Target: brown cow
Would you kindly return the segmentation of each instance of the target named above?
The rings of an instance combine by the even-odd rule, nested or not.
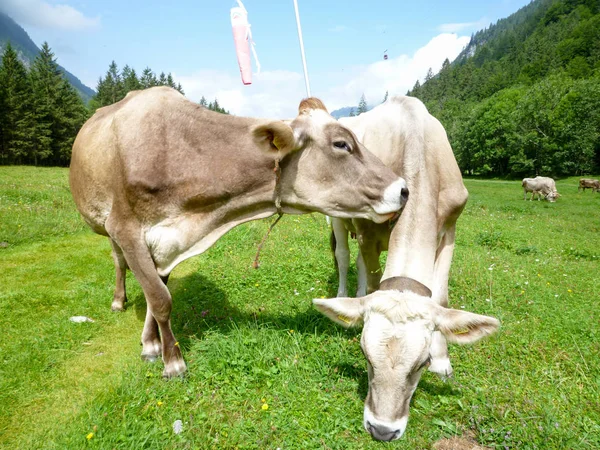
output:
[[[332,219],[340,281],[338,297],[347,296],[346,277],[348,265],[348,231],[356,233],[360,251],[357,263],[359,275],[359,298],[314,299],[315,307],[342,326],[364,326],[360,345],[367,360],[369,388],[364,408],[363,426],[375,439],[388,441],[400,438],[407,427],[410,401],[425,367],[444,377],[452,375],[446,340],[459,343],[470,343],[494,332],[500,324],[494,318],[448,308],[448,280],[455,240],[455,224],[466,203],[468,194],[444,129],[419,100],[408,97],[393,97],[383,104],[357,117],[339,121],[354,131],[360,140],[388,166],[405,178],[412,193],[396,225],[391,230],[388,224],[378,224],[362,219]],[[387,263],[382,277],[379,261],[380,252],[389,248]]]
[[[130,268],[142,287],[148,306],[142,338],[142,356],[151,361],[162,355],[165,366],[163,374],[168,377],[184,373],[186,367],[170,324],[172,298],[165,283],[172,269],[185,259],[203,252],[231,228],[247,221],[269,217],[277,212],[300,214],[315,211],[343,218],[366,218],[379,222],[387,221],[399,212],[408,196],[405,182],[362,146],[351,131],[332,118],[318,99],[303,100],[298,118],[287,122],[236,117],[213,112],[189,101],[172,88],[160,87],[128,94],[122,101],[101,109],[83,126],[74,144],[71,163],[70,184],[75,202],[84,219],[95,232],[110,238],[117,275],[113,309],[121,310],[125,301],[125,271]]]
[[[590,188],[592,189],[592,192],[600,192],[600,182],[599,180],[591,179],[579,179],[579,185],[578,190],[579,192],[582,188],[585,193],[585,189]]]

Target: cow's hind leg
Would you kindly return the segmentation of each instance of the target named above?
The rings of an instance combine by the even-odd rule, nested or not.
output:
[[[381,266],[379,261],[380,251],[379,251],[376,238],[369,236],[363,236],[361,240],[359,237],[360,256],[363,261],[361,265],[357,259],[357,266],[361,266],[363,275],[362,274],[363,281],[359,283],[359,289],[364,286],[365,291],[363,292],[357,293],[357,297],[367,295],[378,290],[382,274]]]
[[[141,358],[146,361],[155,362],[161,355],[162,348],[158,325],[154,317],[151,312],[149,307],[147,307],[145,322],[141,340],[142,348]],[[168,281],[169,275],[159,277],[166,286]]]
[[[178,343],[173,334],[170,323],[172,300],[164,280],[159,276],[147,245],[140,237],[141,233],[138,227],[131,224],[128,228],[115,226],[115,230],[107,229],[118,243],[129,266],[142,288],[147,302],[148,309],[142,335],[143,357],[151,360],[153,356],[157,357],[158,332],[160,332],[160,351],[165,367],[162,375],[169,378],[185,373],[186,367]]]
[[[115,266],[116,276],[116,283],[115,290],[111,307],[112,311],[123,311],[125,308],[124,304],[127,302],[126,291],[126,271],[128,267],[122,250],[114,240],[109,238],[112,248],[112,254]]]
[[[342,219],[331,218],[332,229],[331,242],[331,246],[334,256],[338,272],[338,288],[337,297],[345,297],[348,295],[347,280],[347,275],[349,266],[350,256],[348,241],[348,231]]]

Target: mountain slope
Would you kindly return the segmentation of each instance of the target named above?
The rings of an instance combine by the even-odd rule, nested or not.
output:
[[[0,11],[0,63],[7,42],[10,42],[13,47],[17,52],[24,64],[29,68],[40,51],[36,45],[31,39],[24,29],[20,26],[11,18]],[[68,80],[77,90],[86,103],[95,94],[94,90],[85,85],[74,75],[61,66],[58,66]]]
[[[420,98],[446,128],[461,169],[467,174],[504,176],[559,175],[597,174],[600,169],[600,2],[596,0],[535,0],[509,17],[473,35],[470,43],[452,64],[445,62],[440,72],[421,85],[417,82],[409,94]]]

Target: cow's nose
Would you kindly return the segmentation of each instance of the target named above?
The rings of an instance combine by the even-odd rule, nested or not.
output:
[[[403,206],[405,205],[407,201],[409,196],[409,192],[408,188],[402,188],[401,191],[400,196],[401,194],[401,205]]]
[[[381,441],[391,441],[399,437],[401,433],[402,429],[392,429],[384,425],[380,424],[374,425],[367,421],[367,429],[374,439]]]

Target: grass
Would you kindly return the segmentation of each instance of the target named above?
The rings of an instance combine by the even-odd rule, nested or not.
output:
[[[329,250],[327,226],[322,216],[286,216],[273,231],[261,255],[261,269],[251,269],[257,247],[270,221],[253,222],[236,228],[207,252],[176,267],[168,284],[174,298],[173,329],[183,348],[189,371],[186,378],[166,381],[161,378],[162,364],[146,364],[139,357],[145,302],[138,285],[130,275],[128,281],[129,303],[126,313],[110,313],[114,275],[108,240],[89,232],[75,211],[68,189],[68,170],[6,167],[0,169],[0,254],[0,330],[0,447],[9,449],[122,448],[126,449],[317,448],[346,449],[378,448],[425,449],[440,438],[472,432],[479,443],[495,448],[540,449],[600,449],[600,316],[597,302],[600,249],[599,194],[577,193],[577,178],[558,181],[557,186],[563,196],[555,203],[523,201],[520,183],[485,180],[466,180],[471,199],[458,224],[457,243],[450,281],[451,306],[498,317],[503,325],[499,335],[470,347],[451,346],[455,377],[447,384],[426,372],[414,396],[408,430],[402,439],[391,444],[377,443],[362,429],[362,407],[367,388],[366,365],[359,346],[360,330],[343,330],[311,309],[312,297],[334,296],[338,286]],[[91,317],[96,322],[76,324],[67,320],[76,314]],[[177,436],[171,429],[175,420],[183,421],[183,432]]]

